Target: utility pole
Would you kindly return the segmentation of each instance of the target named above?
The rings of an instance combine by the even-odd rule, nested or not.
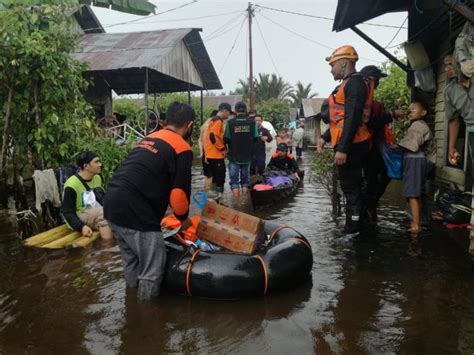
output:
[[[254,81],[253,78],[253,64],[252,41],[252,18],[254,15],[254,9],[251,3],[249,1],[247,10],[248,14],[249,34],[249,103],[250,109],[254,109],[255,107]]]

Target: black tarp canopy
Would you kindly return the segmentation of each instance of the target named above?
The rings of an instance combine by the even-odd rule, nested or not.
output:
[[[346,0],[339,0],[338,3],[333,27],[333,31],[341,31],[374,18],[387,13],[405,11],[409,10],[412,5],[412,1],[406,0]]]

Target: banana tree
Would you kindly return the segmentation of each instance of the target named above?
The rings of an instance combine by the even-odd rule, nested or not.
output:
[[[154,15],[156,6],[149,1],[143,0],[81,0],[77,0],[78,4],[84,4],[107,8],[118,11],[132,14],[145,16],[153,13]],[[0,0],[0,10],[4,10],[10,4],[14,2],[14,0]],[[35,3],[40,4],[51,3],[51,1],[45,0],[40,0]]]

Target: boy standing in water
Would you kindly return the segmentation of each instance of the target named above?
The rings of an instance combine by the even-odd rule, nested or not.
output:
[[[436,157],[436,146],[434,138],[425,120],[428,110],[425,104],[421,102],[412,102],[409,108],[409,115],[410,125],[403,139],[399,142],[399,146],[404,148],[403,175],[403,194],[407,199],[412,217],[411,225],[407,232],[417,234],[421,232],[421,212],[422,202],[421,198],[424,191],[424,185],[434,165]]]

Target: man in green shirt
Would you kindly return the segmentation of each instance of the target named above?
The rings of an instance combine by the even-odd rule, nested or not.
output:
[[[102,239],[112,239],[112,233],[107,222],[103,216],[103,207],[95,197],[104,192],[103,179],[100,174],[102,170],[102,164],[98,156],[94,152],[86,151],[79,154],[77,160],[77,164],[79,167],[79,172],[69,178],[66,182],[64,186],[62,206],[63,214],[66,222],[70,228],[79,232],[84,236],[91,237],[94,231],[99,231]]]

